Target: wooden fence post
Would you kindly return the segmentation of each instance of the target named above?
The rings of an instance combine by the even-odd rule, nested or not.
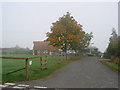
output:
[[[61,55],[59,55],[59,63],[61,63]]]
[[[62,54],[60,58],[61,58],[61,64],[62,62]]]
[[[67,59],[66,61],[66,55],[64,53],[64,61],[66,64]]]
[[[42,71],[42,57],[40,57],[40,68]]]
[[[54,58],[52,54],[52,65],[54,65]]]
[[[59,64],[59,55],[55,56],[57,57],[56,62],[57,60],[57,64]]]
[[[47,54],[45,57],[45,69],[47,69]]]
[[[63,62],[62,55],[61,56],[61,64]]]
[[[28,58],[26,58],[26,77],[28,80]]]
[[[47,69],[47,57],[46,55],[44,59],[41,58],[43,57],[40,57],[40,69],[42,70]]]

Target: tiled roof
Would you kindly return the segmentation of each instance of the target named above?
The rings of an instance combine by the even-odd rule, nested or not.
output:
[[[34,43],[33,50],[43,50],[56,51],[58,50],[58,48],[51,46],[53,45],[48,45],[49,43],[49,41],[35,41],[34,40],[33,45]]]

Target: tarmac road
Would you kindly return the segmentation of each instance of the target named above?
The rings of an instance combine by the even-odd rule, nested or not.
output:
[[[61,69],[53,75],[51,77],[39,80],[30,81],[20,82],[16,84],[26,84],[32,86],[43,86],[49,88],[118,88],[118,74],[115,72],[111,70],[98,61],[99,58],[95,57],[86,57],[81,60],[73,62],[67,65]]]

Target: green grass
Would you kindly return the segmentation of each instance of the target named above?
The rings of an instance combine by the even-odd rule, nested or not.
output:
[[[52,58],[53,57],[49,56],[47,58],[47,68],[49,69],[44,70],[40,70],[40,61],[39,57],[38,59],[32,59],[32,65],[29,65],[29,78],[27,79],[26,80],[25,69],[8,75],[6,75],[6,73],[22,68],[26,67],[25,66],[25,60],[20,59],[22,60],[20,60],[16,59],[18,60],[12,59],[13,60],[9,59],[2,59],[2,80],[3,84],[5,82],[13,82],[20,81],[33,80],[42,78],[48,76],[56,70],[61,67],[65,65],[74,60],[78,60],[80,58],[78,57],[70,57],[67,61],[63,58],[66,58],[63,56],[59,57],[61,56],[54,56],[54,65],[52,62]],[[35,57],[38,55],[21,55],[17,54],[19,55],[15,54],[17,55],[3,55],[1,56],[8,57],[19,57],[17,58],[22,57],[20,58],[29,57]],[[62,63],[58,63],[57,60],[59,59],[62,58],[60,59],[64,61]],[[44,56],[42,56],[43,58],[44,60]],[[30,59],[29,61],[31,61]]]
[[[116,64],[112,62],[106,61],[100,61],[102,62],[109,66],[110,68],[111,66],[111,69],[116,71],[120,71],[120,67]]]

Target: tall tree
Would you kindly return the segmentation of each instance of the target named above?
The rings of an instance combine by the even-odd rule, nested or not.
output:
[[[74,44],[73,42],[72,46],[73,48],[72,49],[76,51],[76,52],[80,54],[85,51],[86,47],[88,47],[93,36],[91,31],[91,33],[90,34],[86,33],[85,33],[82,35],[80,35],[81,40],[83,40],[78,44]]]
[[[118,36],[118,55],[120,58],[120,36]]]
[[[116,32],[115,28],[112,28],[112,32],[111,35],[112,35],[109,40],[110,42],[114,42],[114,41],[118,40],[118,36]]]
[[[85,48],[88,47],[93,36],[91,31],[91,33],[90,34],[86,33],[83,35],[82,40],[82,41],[79,46],[80,46],[79,49],[80,51],[84,51]]]
[[[119,49],[118,48],[118,36],[115,29],[113,27],[112,31],[111,36],[109,39],[109,44],[104,55],[106,58],[110,58],[110,56],[118,56]]]
[[[51,32],[47,32],[47,41],[50,41],[50,45],[52,45],[56,47],[58,47],[64,51],[65,52],[68,50],[66,49],[71,49],[75,50],[76,48],[75,49],[74,45],[78,45],[81,41],[82,43],[82,37],[80,37],[86,33],[82,30],[82,25],[78,24],[73,17],[73,15],[72,17],[68,11],[67,14],[62,17],[58,18],[60,19],[54,23],[52,23]],[[66,57],[67,59],[67,56]]]

